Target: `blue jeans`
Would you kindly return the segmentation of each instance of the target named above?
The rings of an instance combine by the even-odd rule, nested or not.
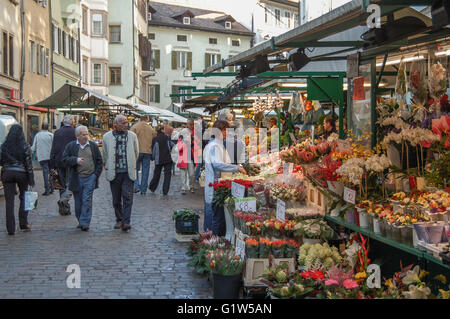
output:
[[[202,164],[200,163],[198,163],[195,170],[195,181],[199,181],[201,170]]]
[[[44,160],[46,161],[40,161],[39,163],[42,169],[43,177],[44,181],[45,191],[46,193],[50,193],[52,191],[51,186],[49,182],[49,160]]]
[[[75,204],[75,214],[79,222],[80,226],[89,226],[91,221],[92,215],[92,211],[93,193],[95,188],[96,178],[96,174],[92,174],[87,177],[79,177],[80,190],[77,192],[73,192]]]
[[[139,153],[139,156],[136,163],[136,179],[134,183],[134,189],[136,190],[140,190],[141,194],[145,194],[147,190],[148,185],[149,171],[150,167],[150,163],[152,159],[152,154]],[[141,166],[141,162],[142,164],[141,182],[139,184],[139,177],[138,172]]]
[[[203,228],[206,233],[207,230],[211,230],[212,232],[213,222],[213,204],[211,203],[207,203],[205,200],[204,205],[204,224]]]

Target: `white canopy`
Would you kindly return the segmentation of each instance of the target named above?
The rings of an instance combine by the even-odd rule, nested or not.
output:
[[[159,118],[165,120],[171,121],[174,122],[187,123],[187,119],[179,115],[168,110],[159,108],[154,106],[135,104],[134,106],[139,110],[146,113],[153,114]]]

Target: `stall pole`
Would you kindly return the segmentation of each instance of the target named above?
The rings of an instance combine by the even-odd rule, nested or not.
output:
[[[343,91],[342,89],[342,94],[339,105],[339,130],[338,135],[339,133],[339,138],[342,139],[344,138],[344,98]],[[343,79],[341,76],[340,79],[339,83],[342,83],[342,88],[343,86]],[[334,106],[333,108],[333,113],[334,111]]]
[[[373,148],[375,147],[377,142],[376,139],[376,80],[376,60],[375,58],[371,60],[371,92],[371,147]]]
[[[277,114],[278,136],[278,151],[282,150],[281,149],[281,127],[280,129],[281,121],[281,117],[280,110],[276,109]]]
[[[69,103],[70,113],[68,114],[72,114],[72,88],[70,85],[69,92],[69,100],[70,98]]]

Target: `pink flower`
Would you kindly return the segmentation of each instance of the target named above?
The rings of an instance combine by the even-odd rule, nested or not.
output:
[[[346,289],[350,289],[357,288],[358,286],[358,285],[355,280],[351,279],[346,279],[343,283],[344,288]]]
[[[328,286],[334,285],[339,286],[339,282],[337,280],[331,279],[329,279],[325,281],[325,285]]]

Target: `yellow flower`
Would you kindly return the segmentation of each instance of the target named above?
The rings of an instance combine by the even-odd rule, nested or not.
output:
[[[441,292],[442,298],[443,299],[450,299],[450,290],[448,291],[444,291],[443,289],[439,289],[440,294]]]
[[[390,288],[394,288],[394,286],[392,282],[392,278],[391,278],[387,280],[386,279],[385,286],[386,286]]]
[[[428,275],[429,275],[429,271],[428,273],[427,271],[422,269],[419,274],[419,279],[421,280]]]
[[[436,276],[435,275],[434,279],[439,281],[444,284],[448,283],[447,282],[447,280],[445,276],[441,274]]]
[[[364,271],[360,272],[359,272],[355,275],[355,279],[358,283],[359,284],[364,281],[367,277],[367,273]]]

